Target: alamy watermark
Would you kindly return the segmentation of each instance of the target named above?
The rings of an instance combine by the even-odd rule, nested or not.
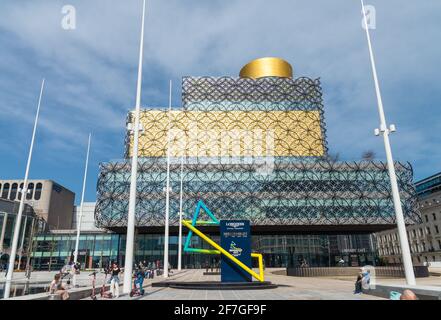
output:
[[[376,10],[375,6],[371,5],[365,5],[364,8],[364,13],[362,9],[362,16],[361,24],[363,29],[366,29],[365,23],[365,19],[366,17],[366,22],[368,29],[376,29]]]
[[[72,5],[64,5],[62,8],[61,12],[63,16],[61,22],[61,27],[65,30],[75,30],[76,28],[76,8]]]
[[[205,130],[198,129],[196,125],[192,126],[190,125],[193,129],[186,134],[184,130],[178,129],[171,129],[169,132],[171,162],[179,162],[180,156],[186,157],[186,163],[213,164],[227,164],[252,165],[256,173],[262,175],[266,175],[271,174],[274,169],[275,139],[275,134],[273,130],[263,130],[259,129],[251,130],[244,129],[222,130],[211,129]]]

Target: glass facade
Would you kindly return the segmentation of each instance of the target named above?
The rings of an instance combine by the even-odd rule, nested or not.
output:
[[[264,175],[256,172],[254,164],[184,164],[183,183],[183,212],[191,216],[198,201],[202,199],[219,219],[249,219],[253,226],[302,225],[393,225],[395,221],[394,208],[390,193],[390,184],[386,165],[382,163],[361,162],[357,163],[331,163],[321,160],[305,162],[288,162],[281,159],[276,159],[270,174]],[[101,171],[98,184],[99,197],[96,209],[96,222],[100,228],[122,227],[126,226],[130,180],[130,162],[124,162],[101,164]],[[139,226],[162,226],[164,222],[165,205],[164,188],[166,181],[166,162],[164,158],[145,158],[138,163],[138,183],[137,222]],[[397,163],[396,167],[403,208],[407,224],[419,221],[416,205],[415,190],[412,183],[412,172],[410,166]],[[172,163],[170,170],[170,181],[172,189],[170,207],[170,225],[178,225],[180,178],[180,163]]]
[[[336,266],[342,258],[347,266],[359,266],[367,264],[376,264],[377,258],[374,248],[374,240],[370,234],[350,235],[323,235],[252,235],[252,242],[253,252],[262,253],[266,267],[276,267],[299,266],[305,261],[310,267],[321,267]],[[91,234],[81,236],[79,247],[79,260],[83,269],[102,268],[112,261],[123,264],[125,256],[125,235],[119,234]],[[36,246],[32,256],[32,264],[35,269],[42,270],[59,270],[65,264],[73,260],[73,252],[75,245],[75,235],[41,235],[34,238]],[[164,239],[162,235],[154,234],[137,234],[136,237],[134,258],[136,262],[142,261],[151,262],[163,259]],[[183,253],[183,268],[203,268],[208,265],[215,265],[221,258],[217,255],[203,255],[196,253]],[[173,268],[177,268],[178,237],[170,236],[170,263]],[[193,237],[191,246],[209,249],[209,246],[198,237]],[[219,242],[219,236],[212,236],[214,241]]]
[[[28,259],[29,254],[32,250],[32,238],[37,234],[44,231],[46,228],[45,222],[34,214],[32,208],[26,204],[25,205],[21,221],[21,228],[19,232],[17,254],[17,261],[19,269],[24,269]],[[0,200],[0,263],[3,267],[8,261],[11,248],[17,214],[19,203],[6,200]]]
[[[441,191],[441,173],[432,176],[421,181],[415,183],[417,195],[421,198],[428,196],[436,192],[437,192]]]

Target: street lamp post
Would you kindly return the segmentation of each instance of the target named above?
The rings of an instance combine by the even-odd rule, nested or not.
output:
[[[384,142],[387,164],[391,184],[392,194],[399,236],[406,279],[407,285],[416,285],[415,278],[407,235],[398,186],[391,148],[389,137],[389,134],[396,131],[395,126],[391,124],[388,129],[386,121],[376,68],[375,61],[370,38],[369,28],[367,22],[366,14],[363,0],[361,0],[364,23],[367,39],[373,76],[377,100],[378,109],[380,120],[380,129],[375,129],[375,133],[378,137],[382,133]]]
[[[27,192],[27,187],[28,177],[32,156],[33,149],[35,138],[39,115],[43,91],[44,89],[45,79],[43,79],[42,82],[34,124],[31,142],[28,157],[24,180],[22,190],[20,190],[21,196],[19,208],[15,223],[14,231],[10,255],[8,268],[4,290],[4,297],[5,299],[9,298],[11,285],[15,264],[15,259],[17,250],[19,234],[20,231],[22,215],[24,207],[24,203]]]
[[[80,208],[79,214],[77,214],[77,231],[75,247],[74,256],[74,266],[76,266],[78,259],[79,242],[81,226],[83,213],[84,198],[87,176],[88,165],[89,159],[89,155],[91,139],[91,134],[89,133],[87,150],[85,166],[83,181]],[[76,273],[75,271],[73,278],[73,285],[75,288],[76,284]]]
[[[131,282],[133,266],[134,243],[135,220],[137,177],[138,155],[138,146],[140,126],[140,112],[141,96],[142,74],[143,47],[144,39],[144,31],[145,15],[146,1],[143,0],[143,4],[142,21],[140,42],[138,71],[135,116],[133,135],[134,135],[132,152],[130,189],[129,204],[127,228],[126,245],[124,269],[124,276],[123,293],[129,293],[132,287]]]

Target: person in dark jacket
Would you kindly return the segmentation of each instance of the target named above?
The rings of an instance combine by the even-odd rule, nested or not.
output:
[[[355,289],[354,294],[361,294],[362,292],[362,281],[363,277],[361,273],[359,273],[357,277],[357,279],[355,283]]]

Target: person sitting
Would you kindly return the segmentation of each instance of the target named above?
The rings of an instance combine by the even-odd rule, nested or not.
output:
[[[418,299],[414,292],[408,289],[405,289],[400,297],[400,300],[418,300]]]
[[[66,300],[69,299],[69,294],[67,290],[64,287],[61,282],[61,274],[59,273],[54,276],[54,280],[51,283],[49,289],[49,293],[51,294],[55,294],[60,296],[62,300]]]
[[[145,278],[145,274],[143,270],[139,268],[137,268],[134,273],[135,290],[136,289],[142,290],[143,284]]]
[[[355,287],[354,294],[361,294],[362,292],[362,281],[363,277],[361,273],[359,273],[357,277],[357,279],[355,283]]]
[[[369,290],[370,288],[370,281],[371,279],[370,274],[370,270],[364,270],[362,274],[362,288],[366,290]]]

